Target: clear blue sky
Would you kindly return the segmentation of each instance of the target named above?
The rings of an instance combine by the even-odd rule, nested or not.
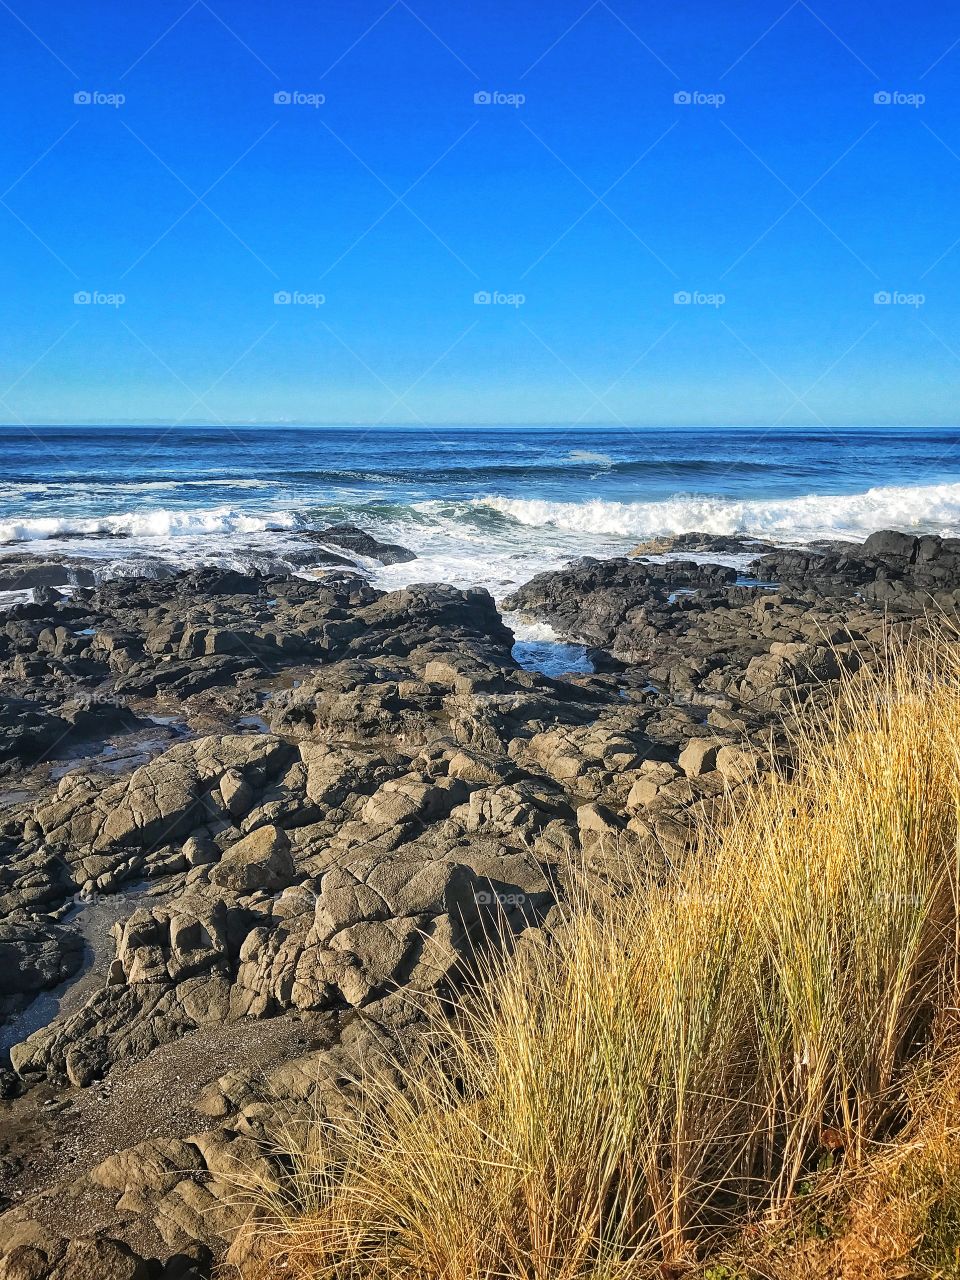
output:
[[[673,5],[583,0],[529,3],[358,0],[337,4],[228,0],[14,0],[0,4],[0,55],[5,109],[0,151],[0,250],[3,261],[0,421],[203,420],[238,422],[957,423],[960,386],[960,78],[960,12],[939,0],[816,0],[685,0]],[[525,295],[522,305],[474,303],[476,292]],[[324,296],[323,305],[274,303],[278,292]],[[879,291],[924,297],[923,305],[874,303]],[[674,302],[680,291],[725,297],[721,305]],[[73,302],[82,293],[126,295],[122,305]],[[325,95],[323,105],[275,102],[275,94]],[[125,95],[123,104],[74,102],[75,94]],[[874,102],[875,94],[924,95],[923,104]],[[725,95],[723,104],[675,102],[675,94]],[[475,102],[475,94],[525,95],[526,102]]]

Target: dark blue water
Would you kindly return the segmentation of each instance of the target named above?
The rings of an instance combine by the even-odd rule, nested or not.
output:
[[[184,563],[247,563],[297,547],[299,530],[348,519],[414,548],[421,559],[381,575],[385,584],[420,578],[484,582],[498,591],[574,554],[616,554],[649,536],[694,531],[749,534],[792,543],[830,535],[860,538],[879,527],[960,532],[960,431],[953,429],[646,428],[642,429],[187,427],[0,427],[0,540],[6,551],[82,554],[102,561],[106,572],[123,572],[146,557]]]

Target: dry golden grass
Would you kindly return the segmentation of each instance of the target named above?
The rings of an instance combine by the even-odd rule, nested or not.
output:
[[[288,1186],[261,1198],[261,1273],[311,1280],[614,1280],[679,1275],[728,1280],[741,1276],[933,1276],[960,1239],[960,1160],[950,1142],[960,1072],[946,1073],[958,989],[960,853],[960,669],[950,642],[893,653],[882,677],[848,679],[834,707],[812,714],[796,745],[797,771],[759,786],[722,831],[705,831],[701,848],[665,882],[651,882],[639,868],[619,867],[617,893],[583,879],[566,927],[553,936],[528,938],[512,955],[488,961],[483,980],[456,1020],[435,1023],[435,1068],[411,1076],[404,1090],[370,1079],[356,1120],[325,1133],[297,1156]]]
[[[807,1181],[778,1221],[757,1223],[716,1251],[713,1262],[691,1274],[711,1280],[942,1280],[960,1276],[960,1057],[956,1053],[938,1062],[927,1060],[905,1087],[905,1123],[893,1138],[876,1146],[859,1165],[843,1168]]]

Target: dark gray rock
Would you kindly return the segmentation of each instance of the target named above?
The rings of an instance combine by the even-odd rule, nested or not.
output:
[[[398,544],[382,542],[355,525],[346,522],[315,531],[310,531],[309,536],[319,542],[343,548],[365,558],[374,559],[385,565],[390,565],[410,562],[418,558],[414,552]]]
[[[84,951],[83,941],[79,934],[40,920],[19,923],[7,919],[0,922],[0,1016],[8,1016],[23,1009],[41,991],[54,988],[75,974],[82,964]]]

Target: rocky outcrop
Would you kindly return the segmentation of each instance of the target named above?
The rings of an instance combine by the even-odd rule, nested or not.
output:
[[[630,553],[631,557],[666,556],[676,557],[684,553],[724,555],[739,555],[748,554],[756,556],[765,551],[775,550],[772,543],[742,535],[725,535],[700,532],[689,532],[684,534],[663,536],[648,539],[636,546]]]
[[[343,548],[361,557],[374,560],[384,565],[390,565],[410,562],[418,558],[414,552],[398,544],[382,542],[357,526],[346,522],[317,531],[311,531],[308,536],[327,547],[331,545]]]
[[[19,1012],[41,991],[51,989],[70,978],[80,968],[84,949],[82,939],[76,934],[38,917],[18,919],[19,912],[14,911],[0,922],[0,1018]]]
[[[559,571],[537,575],[503,602],[505,608],[547,620],[563,634],[618,652],[624,649],[620,639],[625,631],[633,630],[645,620],[647,609],[668,606],[679,593],[732,584],[738,575],[731,568],[680,561],[661,566],[624,558],[600,561],[586,557]]]
[[[12,1234],[0,1246],[0,1276],[5,1280],[151,1280],[152,1270],[148,1263],[122,1242],[103,1234],[92,1237],[69,1239],[48,1232],[28,1220],[23,1222],[7,1224]]]
[[[931,603],[953,609],[960,599],[960,540],[929,535],[921,536],[886,530],[870,535],[862,544],[819,550],[774,551],[762,557],[755,568],[760,579],[811,585],[818,591],[848,596],[851,588],[856,588],[863,599],[905,613],[919,613]]]
[[[12,554],[0,560],[0,591],[10,591],[40,589],[70,585],[89,586],[95,582],[94,562],[74,560],[42,560],[32,555]]]
[[[17,1206],[0,1217],[0,1276],[68,1280],[94,1266],[103,1276],[198,1277],[244,1221],[236,1192],[239,1166],[269,1183],[290,1136],[352,1107],[358,1077],[426,1053],[424,1011],[445,1009],[486,949],[549,935],[561,914],[571,864],[608,877],[626,851],[661,876],[692,846],[700,823],[719,820],[766,771],[789,762],[785,725],[845,674],[879,661],[889,627],[920,628],[930,598],[947,608],[960,587],[954,543],[885,533],[857,546],[762,554],[746,582],[728,567],[683,561],[585,560],[532,580],[506,603],[601,651],[595,673],[553,679],[513,661],[513,637],[488,593],[421,584],[385,594],[341,566],[315,581],[207,570],[158,581],[121,581],[13,607],[0,631],[0,673],[9,692],[0,737],[23,793],[3,811],[0,827],[0,1016],[9,1053],[0,1064],[0,1166]],[[351,529],[329,530],[328,542],[359,556],[394,553]],[[63,1136],[79,1114],[70,1169],[36,1164]],[[4,1117],[35,1142],[5,1138]]]

